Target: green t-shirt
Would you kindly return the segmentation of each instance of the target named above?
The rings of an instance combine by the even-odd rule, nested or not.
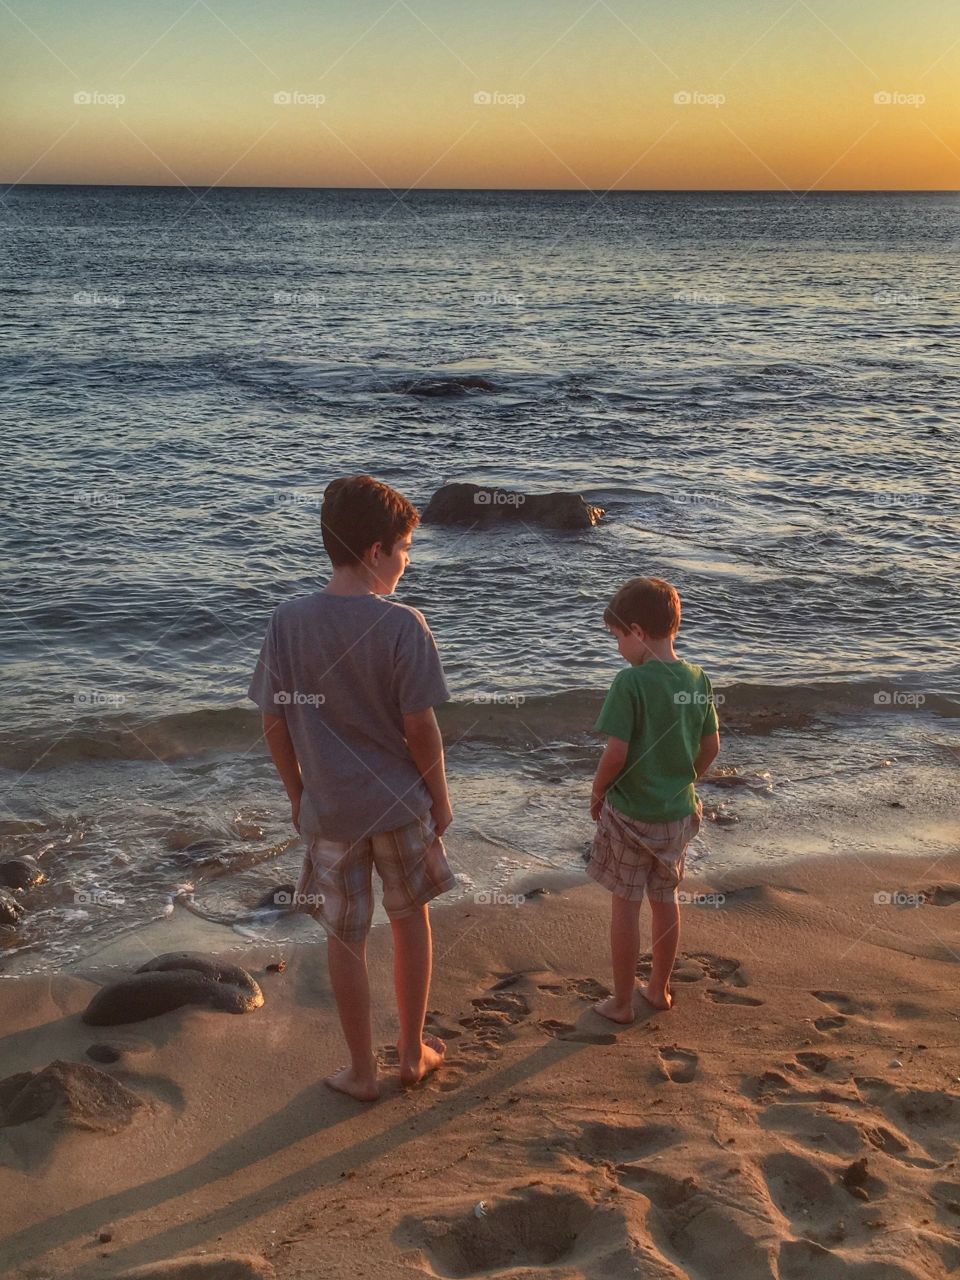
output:
[[[710,680],[699,666],[680,660],[673,662],[650,661],[624,669],[614,678],[594,730],[629,743],[626,764],[607,792],[608,802],[629,817],[648,822],[671,822],[695,812],[697,804],[694,763],[703,737],[718,731],[718,721]]]

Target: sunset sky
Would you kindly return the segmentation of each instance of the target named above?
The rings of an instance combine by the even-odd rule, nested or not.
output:
[[[680,0],[657,4],[623,0],[93,0],[0,0],[4,182],[257,186],[633,189],[957,189],[960,185],[960,12],[954,0],[751,0]]]

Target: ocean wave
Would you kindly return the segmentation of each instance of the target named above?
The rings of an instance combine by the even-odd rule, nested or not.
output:
[[[149,760],[169,761],[207,754],[250,751],[261,736],[260,714],[255,708],[229,707],[203,709],[137,720],[127,716],[108,715],[68,728],[61,724],[44,726],[33,732],[0,735],[0,767],[17,770],[32,768],[46,770],[77,762]],[[804,729],[823,719],[875,715],[927,713],[950,719],[960,717],[960,700],[940,692],[918,690],[876,681],[826,681],[791,685],[737,683],[715,689],[721,723],[741,733],[764,734],[780,728]],[[439,719],[448,744],[470,741],[509,747],[568,740],[590,732],[604,699],[603,689],[573,689],[542,695],[490,692],[452,701],[438,710]]]

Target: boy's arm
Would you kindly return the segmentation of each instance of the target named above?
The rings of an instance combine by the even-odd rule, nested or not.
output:
[[[300,832],[300,809],[303,790],[303,783],[299,764],[293,743],[289,733],[285,717],[264,712],[262,718],[263,729],[274,764],[291,801],[292,821],[297,831]]]
[[[437,835],[441,837],[453,819],[446,779],[442,738],[433,707],[424,710],[403,715],[404,732],[410,754],[424,780],[433,801],[431,808]]]
[[[629,745],[627,741],[611,736],[601,757],[594,779],[591,800],[591,816],[594,821],[598,819],[606,791],[621,772],[626,762]]]
[[[700,748],[694,764],[697,781],[705,774],[719,753],[720,747],[720,732],[716,731],[701,738]]]

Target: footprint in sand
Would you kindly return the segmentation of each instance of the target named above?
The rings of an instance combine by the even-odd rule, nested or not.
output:
[[[582,1130],[575,1144],[578,1154],[588,1160],[598,1160],[619,1164],[648,1158],[682,1141],[681,1131],[669,1125],[619,1126],[597,1122],[586,1125]]]
[[[610,989],[594,978],[588,978],[565,980],[558,983],[540,984],[538,989],[554,995],[572,994],[583,1000],[591,1002],[604,999],[611,994]]]
[[[671,977],[671,983],[698,983],[710,978],[713,982],[742,988],[749,985],[749,980],[739,960],[710,953],[692,953],[680,952]],[[652,966],[652,953],[645,953],[639,960],[636,970],[637,976],[648,979]]]
[[[697,1073],[699,1062],[698,1056],[694,1051],[676,1047],[666,1047],[659,1050],[660,1065],[667,1079],[675,1083],[687,1083],[692,1081]]]
[[[825,1033],[838,1030],[847,1024],[848,1019],[842,1015],[838,1014],[836,1015],[822,1016],[814,1020],[813,1026],[818,1030]]]
[[[618,1037],[612,1033],[596,1033],[580,1030],[573,1024],[551,1019],[539,1021],[539,1026],[547,1035],[559,1040],[576,1043],[599,1045],[608,1045],[617,1043]]]
[[[707,993],[708,997],[715,1002],[743,1006],[755,1007],[765,1004],[763,999],[744,995],[722,988],[708,988]]]

